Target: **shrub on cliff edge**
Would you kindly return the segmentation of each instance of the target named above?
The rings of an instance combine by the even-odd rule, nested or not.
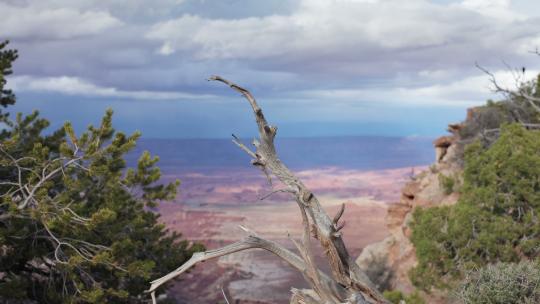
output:
[[[522,303],[527,304],[540,303],[540,268],[538,264],[525,261],[518,263],[500,263],[487,266],[476,271],[469,272],[455,293],[456,298],[461,302],[465,304],[481,304],[485,303],[500,304]]]
[[[447,288],[460,279],[465,271],[482,267],[487,264],[501,262],[516,262],[522,259],[534,259],[540,255],[540,226],[539,222],[540,210],[540,132],[526,130],[518,124],[502,126],[500,137],[493,145],[486,149],[478,143],[469,145],[466,150],[464,176],[460,199],[456,205],[415,210],[411,224],[412,232],[411,240],[416,248],[418,264],[410,273],[413,284],[427,291],[432,287]]]

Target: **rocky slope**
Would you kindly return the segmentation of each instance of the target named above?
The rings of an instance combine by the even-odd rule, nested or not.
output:
[[[412,218],[412,213],[415,207],[427,207],[456,204],[459,194],[448,189],[440,182],[441,176],[450,177],[458,182],[462,175],[463,151],[466,141],[459,135],[462,128],[478,118],[478,111],[472,109],[468,111],[467,119],[462,124],[450,124],[448,130],[451,135],[441,137],[434,141],[435,161],[428,169],[415,176],[402,188],[400,201],[389,206],[386,218],[387,225],[390,235],[380,242],[369,245],[362,252],[356,262],[363,268],[367,270],[374,261],[386,261],[387,266],[393,272],[390,286],[407,294],[415,290],[408,276],[409,270],[415,266],[417,262],[414,248],[409,239],[411,235],[409,224]],[[430,297],[430,303],[440,302]]]

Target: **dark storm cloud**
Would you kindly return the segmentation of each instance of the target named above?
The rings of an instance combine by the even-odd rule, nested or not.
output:
[[[79,96],[84,103],[90,96],[100,100],[108,99],[125,104],[130,100],[149,101],[136,103],[142,112],[153,109],[152,102],[181,101],[186,108],[185,120],[194,120],[196,109],[221,103],[229,105],[235,96],[221,87],[208,84],[205,80],[210,74],[220,74],[247,86],[271,103],[270,110],[286,123],[296,119],[292,113],[303,112],[311,121],[328,122],[368,119],[381,122],[398,119],[381,107],[417,107],[420,111],[438,107],[463,107],[481,102],[490,96],[486,77],[473,66],[476,60],[505,80],[503,60],[515,66],[526,66],[533,77],[540,60],[528,52],[540,45],[539,19],[540,4],[527,1],[488,0],[438,1],[416,0],[307,0],[285,1],[228,0],[220,1],[186,0],[161,0],[157,1],[129,0],[100,1],[96,0],[36,0],[0,1],[0,9],[6,17],[0,20],[0,38],[9,38],[21,53],[9,84],[24,95],[45,92],[62,96]]]

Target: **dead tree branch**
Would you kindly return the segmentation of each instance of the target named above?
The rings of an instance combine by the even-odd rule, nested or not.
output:
[[[387,303],[362,270],[358,266],[348,252],[340,231],[343,226],[339,221],[344,211],[344,205],[333,219],[329,217],[314,194],[283,164],[279,158],[274,144],[277,128],[268,123],[261,109],[252,94],[246,89],[219,76],[212,76],[208,80],[222,82],[241,94],[249,103],[253,111],[258,128],[259,138],[253,140],[255,152],[248,148],[233,134],[233,142],[237,145],[251,157],[253,165],[263,170],[268,176],[273,175],[286,187],[278,191],[290,193],[298,205],[302,216],[303,235],[301,244],[295,242],[301,256],[296,255],[276,243],[251,235],[239,242],[218,249],[196,254],[186,263],[176,270],[165,276],[152,282],[149,292],[153,293],[160,286],[184,272],[198,262],[248,249],[257,248],[268,250],[287,262],[294,268],[301,272],[312,288],[315,295],[310,295],[303,291],[293,289],[292,303]],[[314,260],[310,242],[312,235],[320,242],[331,270],[331,278],[320,271]]]
[[[303,260],[295,254],[277,243],[260,237],[251,232],[251,234],[237,242],[218,249],[195,253],[187,262],[172,272],[158,279],[151,282],[151,288],[147,291],[153,294],[157,288],[185,272],[198,263],[211,259],[231,254],[237,252],[252,249],[263,249],[272,253],[288,263],[289,265],[302,273],[306,271],[306,266]],[[327,288],[339,294],[345,295],[346,291],[343,287],[336,283],[324,273],[320,273],[321,281],[325,284]]]
[[[510,68],[507,64],[505,64],[511,73],[514,80],[514,88],[508,88],[501,85],[498,81],[494,74],[485,68],[476,63],[476,67],[486,74],[489,78],[492,85],[492,88],[495,93],[499,93],[506,97],[507,99],[512,100],[518,98],[525,100],[535,111],[540,113],[540,98],[532,95],[527,91],[524,80],[524,68],[522,72],[515,69]]]

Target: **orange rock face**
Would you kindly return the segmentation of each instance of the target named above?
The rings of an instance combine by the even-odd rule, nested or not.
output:
[[[411,211],[412,205],[408,203],[399,202],[389,206],[386,217],[386,221],[387,227],[391,230],[402,226],[403,220],[407,214]]]
[[[366,269],[369,265],[374,256],[386,258],[387,264],[394,272],[393,287],[406,293],[414,292],[415,288],[410,281],[408,273],[417,263],[414,247],[410,241],[411,232],[409,225],[414,208],[456,204],[459,197],[458,193],[446,194],[439,181],[439,175],[451,176],[459,180],[462,170],[461,166],[454,160],[462,147],[458,147],[457,135],[439,137],[434,143],[436,154],[436,162],[428,169],[417,175],[402,188],[400,201],[389,206],[386,218],[386,222],[390,235],[380,242],[372,244],[365,248],[357,260],[358,264]],[[429,303],[438,303],[442,300],[434,296],[425,296]]]
[[[443,148],[448,148],[453,142],[455,138],[453,137],[455,136],[442,136],[435,140],[433,143],[436,148],[440,147]]]

